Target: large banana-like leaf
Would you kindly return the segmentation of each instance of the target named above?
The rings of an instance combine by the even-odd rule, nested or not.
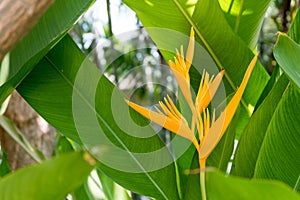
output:
[[[6,82],[1,82],[0,89],[0,105],[7,97],[28,74],[39,61],[66,33],[74,24],[76,21],[82,14],[95,0],[56,0],[53,4],[46,12],[35,26],[18,44],[12,51],[9,56],[10,60],[10,64],[7,72]],[[0,74],[5,73],[3,70]]]
[[[15,172],[0,178],[0,199],[18,200],[22,199],[29,200],[44,200],[63,199],[68,193],[72,192],[83,183],[93,168],[94,168],[95,162],[89,154],[80,152],[76,152],[74,153],[68,154],[49,160],[37,165],[23,168]]]
[[[297,138],[297,127],[294,126],[299,124],[296,117],[297,113],[295,106],[299,100],[299,95],[297,95],[297,90],[290,88],[286,92],[287,78],[283,75],[261,105],[254,114],[241,138],[235,157],[235,164],[233,169],[233,173],[239,175],[250,177],[254,176],[256,177],[278,179],[287,183],[298,191],[297,180],[299,183],[299,173],[298,168],[299,164],[298,159],[299,161],[299,152],[293,148],[293,144],[299,146],[300,142]],[[296,34],[298,29],[298,28],[299,12],[289,32],[296,40],[300,36]],[[288,120],[288,118],[294,116],[296,118],[292,120]],[[270,156],[275,153],[277,155]],[[288,155],[293,155],[292,157]]]
[[[283,75],[274,86],[268,95],[260,106],[253,115],[245,128],[245,130],[241,136],[235,155],[235,158],[232,170],[232,174],[252,178],[254,173],[256,163],[263,141],[264,141],[266,132],[269,126],[269,124],[274,114],[275,110],[283,95],[285,91],[288,84],[288,81],[285,75]]]
[[[24,80],[17,89],[32,107],[62,133],[79,143],[83,142],[86,147],[91,147],[96,146],[93,150],[100,160],[100,170],[121,185],[135,192],[154,197],[158,199],[178,199],[178,194],[176,184],[176,174],[173,159],[165,145],[151,127],[147,126],[146,127],[134,126],[134,129],[128,130],[128,127],[135,124],[131,124],[128,107],[124,100],[124,97],[112,83],[101,74],[92,63],[88,61],[80,50],[69,36],[65,36],[45,57]],[[144,124],[146,121],[139,115],[132,111],[132,115],[137,124]],[[144,139],[145,134],[150,137]],[[80,73],[84,73],[82,77],[79,76]],[[123,127],[118,124],[123,122]],[[136,137],[132,135],[136,133]]]
[[[282,75],[268,95],[257,109],[247,125],[238,145],[233,166],[233,174],[242,176],[251,177],[256,173],[262,177],[269,177],[262,172],[262,168],[273,168],[274,171],[288,165],[286,164],[293,161],[287,159],[289,154],[297,155],[297,154],[288,143],[290,141],[297,142],[297,139],[293,132],[288,132],[294,130],[286,129],[284,135],[282,132],[286,127],[293,128],[293,123],[298,119],[297,117],[291,121],[285,120],[292,115],[297,115],[298,111],[293,108],[299,100],[298,96],[290,97],[293,93],[291,91],[287,92],[288,81],[286,75]],[[289,33],[292,36],[294,40],[299,41],[300,36],[299,31],[299,27],[300,13],[298,12],[290,28]],[[270,157],[266,152],[267,151],[271,154],[270,148],[277,148],[272,153],[278,154],[277,152],[281,152],[282,145],[288,145],[290,148],[285,149],[284,153],[287,154],[285,157],[287,160],[280,162],[275,158]],[[289,172],[295,174],[290,177],[282,176],[281,174],[274,173],[272,178],[281,180],[293,185],[289,179],[294,179],[300,173],[295,168],[293,172],[291,165],[291,169],[287,169]],[[290,104],[282,103],[283,99],[290,99]],[[282,109],[283,104],[286,111],[279,114],[278,110]],[[286,134],[285,141],[276,139],[278,137],[282,138]],[[300,157],[294,156],[295,165]],[[274,122],[280,122],[276,126]],[[258,164],[258,156],[260,160],[260,164]],[[267,163],[266,159],[273,163]],[[289,110],[294,112],[290,113],[287,113]],[[261,169],[256,169],[259,165]],[[281,118],[287,118],[284,120]]]
[[[284,34],[280,34],[274,48],[274,55],[276,60],[286,74],[290,79],[296,86],[296,87],[300,88],[300,64],[299,66],[300,60],[300,56],[299,58],[300,52],[300,45],[295,42],[286,35]]]
[[[277,181],[271,181],[255,179],[250,180],[248,179],[240,178],[232,176],[226,176],[217,172],[207,172],[207,193],[209,199],[217,200],[221,200],[225,199],[232,200],[240,199],[247,200],[292,200],[290,199],[296,200],[300,200],[300,195],[285,184]]]
[[[219,0],[220,5],[230,26],[231,26],[235,33],[237,33],[243,40],[247,44],[250,49],[254,49],[256,47],[260,30],[263,20],[266,11],[271,1],[269,0]]]
[[[275,111],[268,128],[258,156],[254,174],[254,177],[276,179],[280,180],[288,184],[296,190],[300,192],[300,174],[299,170],[300,162],[300,147],[299,149],[300,141],[299,133],[300,127],[300,120],[299,116],[300,104],[298,103],[300,99],[300,91],[290,86],[283,97]]]

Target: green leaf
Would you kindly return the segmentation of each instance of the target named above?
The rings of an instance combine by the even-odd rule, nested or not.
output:
[[[300,60],[300,56],[299,58],[300,52],[300,45],[299,45],[286,35],[284,34],[279,34],[279,36],[274,48],[274,55],[276,60],[280,66],[293,83],[299,88],[300,88],[300,64],[299,66]]]
[[[0,86],[6,82],[8,78],[9,72],[9,57],[10,53],[6,54],[2,61],[2,63],[0,63]],[[7,108],[9,101],[10,98],[8,97],[7,96],[6,100],[0,101],[0,115],[3,115],[5,112]]]
[[[10,54],[10,64],[9,73],[6,78],[6,82],[4,84],[0,84],[0,105],[7,97],[28,74],[39,61],[67,32],[74,24],[80,16],[95,0],[60,0],[53,3],[53,4],[46,12],[35,26],[18,44],[12,51]]]
[[[172,49],[179,48],[182,44],[186,49],[188,39],[179,34],[182,33],[188,37],[192,25],[195,30],[196,41],[200,43],[206,50],[196,44],[195,55],[193,62],[194,67],[201,73],[204,66],[210,74],[216,74],[217,69],[225,68],[225,75],[224,82],[227,94],[233,93],[239,85],[250,61],[253,57],[253,53],[238,36],[234,33],[229,25],[217,0],[198,0],[196,4],[185,0],[180,1],[176,0],[156,1],[152,0],[146,1],[133,1],[125,0],[124,2],[135,11],[150,35],[163,54],[166,60],[173,59],[174,54]],[[250,107],[255,105],[269,77],[264,69],[258,61],[255,67],[243,96],[241,117],[245,118],[236,126],[239,134],[247,122],[251,113]]]
[[[236,131],[236,127],[237,123],[240,118],[239,117],[240,109],[237,109],[237,110],[232,120],[231,124],[230,124],[222,138],[207,160],[207,166],[211,166],[216,168],[220,170],[221,171],[226,172],[228,167],[228,163],[230,162],[234,147],[234,143]]]
[[[292,23],[288,32],[288,34],[295,42],[299,44],[300,42],[300,15],[299,9],[298,9],[295,17],[294,18]]]
[[[277,64],[275,67],[273,72],[272,73],[271,77],[268,82],[263,91],[255,106],[254,112],[255,112],[264,100],[271,90],[276,82],[280,75],[279,65]]]
[[[68,193],[73,191],[82,184],[88,175],[94,167],[89,163],[91,158],[87,153],[77,152],[76,153],[68,154],[49,160],[37,165],[23,168],[0,179],[0,199],[5,199],[14,200],[25,199],[38,200],[42,199],[46,200],[63,199]]]
[[[109,177],[104,174],[99,170],[97,170],[97,173],[102,186],[103,191],[107,200],[113,200],[118,199],[127,200],[131,200],[131,199],[125,189],[121,187],[112,181]]]
[[[299,146],[300,142],[299,132],[300,128],[300,120],[299,116],[300,104],[298,103],[300,99],[300,91],[290,86],[288,90],[285,93],[282,99],[277,107],[271,120],[268,128],[258,156],[254,174],[254,177],[259,178],[265,178],[281,180],[289,185],[299,192],[300,190],[299,178],[300,176],[299,168],[300,164],[299,154],[300,156],[300,150]]]
[[[37,162],[41,162],[44,157],[44,155],[36,148],[32,146],[26,138],[24,134],[17,128],[13,121],[12,121],[8,118],[2,115],[0,115],[0,125],[6,132],[10,137],[14,139],[14,140],[31,158]]]
[[[277,111],[282,104],[283,99],[287,98],[291,98],[287,93],[288,78],[283,74],[269,93],[268,95],[257,109],[252,117],[249,122],[239,142],[236,153],[233,167],[232,172],[237,175],[251,177],[256,173],[256,168],[258,164],[258,156],[261,159],[267,159],[263,156],[269,156],[261,152],[267,149],[262,150],[265,143],[273,146],[271,148],[277,148],[276,153],[279,152],[283,141],[277,141],[272,138],[275,137],[282,137],[280,129],[284,128],[284,123],[282,127],[281,117],[285,117],[282,115],[275,114],[279,111]],[[289,35],[292,35],[293,39],[297,41],[300,37],[298,33],[299,27],[298,21],[300,17],[299,12],[298,12],[296,17],[291,26],[289,31]],[[274,162],[271,167],[268,163],[261,164],[260,163],[261,167],[266,167],[275,168],[277,160],[273,160]],[[279,121],[278,128],[275,131],[274,121]],[[287,110],[293,109],[293,104],[289,104],[291,105],[286,105]],[[288,135],[287,140],[294,140],[293,135]],[[277,175],[273,174],[275,179],[280,179],[280,174],[277,178]],[[270,131],[273,130],[272,136],[270,136]],[[298,171],[294,171],[295,174],[299,173]],[[297,98],[293,100],[297,103]],[[295,179],[295,175],[291,177]],[[287,145],[286,143],[283,145]]]
[[[72,195],[73,200],[94,200],[94,198],[92,194],[91,193],[90,189],[88,187],[88,181],[86,180],[80,187],[76,189]]]
[[[93,64],[88,61],[70,37],[66,36],[61,42],[57,44],[26,78],[17,89],[20,93],[33,108],[62,133],[79,143],[83,143],[89,148],[95,147],[93,151],[100,161],[100,170],[122,186],[135,192],[160,199],[166,198],[173,199],[178,199],[178,194],[176,184],[176,177],[174,163],[169,151],[151,127],[140,127],[130,120],[128,107],[124,100],[124,97],[112,83],[108,81]],[[132,112],[132,116],[138,124],[145,120],[136,113]],[[153,155],[152,152],[160,149],[164,149]],[[160,166],[161,163],[167,163],[163,166]],[[124,123],[122,128],[119,123]],[[83,73],[79,79],[79,73]],[[127,130],[133,125],[133,129]],[[135,137],[131,134],[137,134]]]
[[[0,152],[1,153],[0,156],[1,156],[0,169],[0,177],[2,177],[7,174],[11,172],[11,169],[9,164],[8,161],[6,153],[3,151]]]
[[[207,176],[206,181],[208,199],[221,200],[225,197],[229,200],[241,199],[246,200],[254,200],[252,199],[259,200],[299,200],[300,198],[299,194],[286,185],[280,182],[276,181],[271,181],[255,179],[250,179],[252,180],[230,176],[226,176],[218,172],[207,172],[206,175]]]
[[[259,34],[265,13],[271,1],[269,0],[219,0],[220,5],[230,26],[231,26],[232,30],[239,35],[250,49],[254,49],[256,47]]]
[[[103,190],[104,193],[107,200],[112,200],[116,199],[114,197],[115,183],[108,177],[102,172],[98,169],[97,172],[98,176],[102,186]]]
[[[188,172],[188,179],[187,181],[185,190],[183,194],[184,194],[183,198],[184,200],[197,199],[202,199],[200,187],[200,173],[199,168],[200,170],[199,163],[199,156],[197,152],[195,152],[193,158],[192,164],[190,168],[190,172]]]
[[[232,169],[232,173],[235,175],[247,177],[251,178],[253,176],[258,155],[260,154],[261,145],[265,139],[266,132],[268,129],[270,122],[273,117],[275,110],[283,96],[285,91],[288,84],[288,81],[285,75],[282,75],[278,81],[274,86],[260,106],[253,115],[250,120],[241,136],[235,155],[235,157]]]
[[[69,139],[62,135],[63,134],[57,133],[55,140],[54,155],[57,155],[65,153],[74,151],[75,149],[72,144],[69,140]]]

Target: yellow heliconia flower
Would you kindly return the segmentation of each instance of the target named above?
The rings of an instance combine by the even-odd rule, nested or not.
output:
[[[192,111],[192,121],[190,126],[187,121],[178,110],[169,96],[159,103],[161,109],[156,108],[156,112],[147,109],[132,102],[126,100],[129,106],[147,118],[170,131],[183,137],[189,140],[193,143],[199,154],[199,159],[200,169],[204,169],[206,160],[218,143],[223,135],[234,115],[256,62],[258,56],[256,55],[250,63],[240,86],[223,112],[222,112],[216,120],[214,111],[211,118],[208,108],[207,107],[215,94],[222,80],[224,73],[223,69],[215,78],[214,76],[210,77],[208,73],[204,71],[201,78],[199,89],[194,103],[190,89],[190,82],[189,71],[192,62],[194,51],[194,31],[192,27],[190,36],[190,40],[185,61],[184,57],[182,45],[180,53],[176,50],[175,62],[169,61],[169,64],[174,74],[180,88]],[[199,141],[195,135],[195,127],[197,127]]]
[[[240,86],[225,109],[215,121],[214,113],[210,124],[209,114],[208,110],[206,115],[204,111],[203,124],[202,126],[201,122],[201,118],[199,124],[200,128],[198,128],[200,143],[198,151],[199,155],[200,169],[205,169],[205,163],[207,158],[216,146],[224,134],[233,117],[236,110],[238,106],[240,101],[249,79],[258,57],[257,54],[250,63]],[[202,135],[202,140],[201,138]]]

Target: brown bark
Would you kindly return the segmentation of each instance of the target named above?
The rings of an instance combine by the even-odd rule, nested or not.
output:
[[[12,95],[9,104],[5,113],[5,116],[11,119],[25,136],[31,145],[39,149],[45,156],[47,158],[51,157],[54,145],[56,130],[53,128],[36,113],[22,98],[15,90]],[[0,127],[0,135],[1,145],[4,150],[7,154],[9,163],[12,169],[14,170],[21,167],[35,163],[35,162],[5,131]]]
[[[18,42],[22,37],[26,35],[29,31],[38,21],[43,14],[50,6],[55,0],[18,0],[14,1],[10,0],[0,0],[0,63],[3,58]]]

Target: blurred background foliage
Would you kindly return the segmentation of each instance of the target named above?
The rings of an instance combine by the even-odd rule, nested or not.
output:
[[[131,11],[121,0],[98,0],[95,4],[77,23],[70,33],[73,38],[81,49],[94,60],[98,67],[117,85],[124,91],[134,89],[139,98],[145,101],[150,98],[151,102],[144,102],[146,105],[161,99],[166,94],[166,90],[158,85],[144,85],[147,81],[141,80],[142,76],[137,75],[129,78],[134,81],[130,84],[128,82],[120,84],[128,72],[138,66],[150,67],[151,70],[145,70],[152,80],[158,79],[167,81],[166,85],[172,90],[176,85],[169,72],[163,71],[161,65],[167,64],[159,51],[147,33],[143,30],[143,26],[133,11]],[[273,55],[273,49],[277,36],[277,32],[287,32],[292,21],[296,13],[296,9],[299,7],[300,1],[292,0],[274,0],[267,11],[263,22],[258,41],[257,51],[259,52],[259,59],[270,75],[271,75],[276,65],[276,62]],[[125,44],[120,41],[119,37],[123,37],[126,32],[134,30],[137,29],[139,34],[132,34]],[[106,67],[107,64],[112,57],[111,55],[116,55],[122,52],[127,52]],[[127,17],[125,26],[121,19]],[[140,45],[147,48],[139,49]],[[98,10],[101,7],[107,10]]]

